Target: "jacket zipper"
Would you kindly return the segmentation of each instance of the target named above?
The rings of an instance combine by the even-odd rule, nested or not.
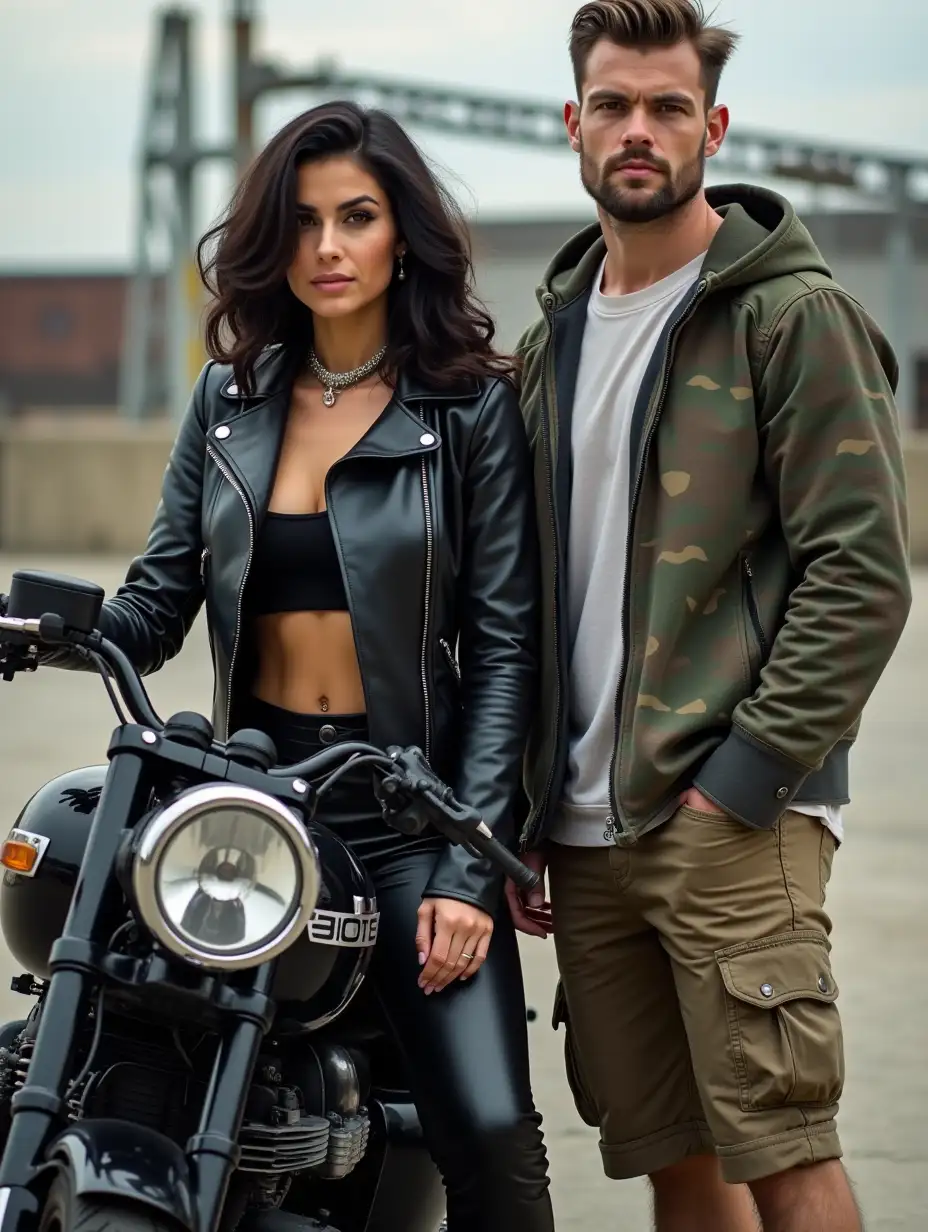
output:
[[[244,491],[228,467],[208,443],[207,452],[213,459],[222,474],[243,501],[249,521],[249,549],[244,573],[237,598],[235,630],[228,677],[226,719],[226,739],[230,734],[229,729],[231,722],[232,688],[236,658],[240,638],[243,596],[251,566],[255,543],[255,521],[253,512]]]
[[[625,570],[622,615],[623,647],[623,662],[616,691],[614,716],[615,720],[614,743],[609,774],[609,792],[612,814],[610,820],[616,823],[627,833],[627,823],[619,807],[615,784],[615,775],[619,750],[621,717],[625,684],[627,679],[630,647],[630,588],[634,521],[649,449],[661,416],[669,382],[670,363],[676,339],[682,326],[690,319],[707,286],[706,280],[701,278],[691,299],[672,328],[666,344],[659,395],[642,447],[629,509],[629,524],[626,543]]]
[[[548,334],[542,364],[542,438],[548,478],[548,503],[554,553],[553,577],[554,591],[553,616],[553,644],[555,667],[555,684],[556,688],[554,721],[555,743],[550,769],[540,805],[528,823],[529,833],[533,830],[539,818],[546,815],[558,761],[560,736],[561,689],[558,620],[559,553],[554,493],[555,479],[551,446],[548,401],[544,392],[544,381],[554,332],[552,311],[555,301],[553,294],[547,293],[542,298],[542,306],[547,318]]]
[[[452,670],[459,681],[461,680],[461,675],[460,668],[449,643],[444,637],[440,637],[439,643],[445,655]]]
[[[744,554],[742,558],[746,582],[746,590],[749,615],[762,657],[761,668],[766,662],[768,656],[766,638],[761,624],[753,587],[753,572],[748,555]]]
[[[210,550],[208,547],[204,547],[201,553],[201,558],[200,571],[201,581],[205,588],[206,580],[207,562],[210,554]]]
[[[428,455],[423,455],[421,462],[421,476],[426,532],[426,559],[423,631],[421,653],[421,677],[424,701],[425,719],[425,746],[424,750],[426,761],[430,758],[431,735],[431,708],[428,684],[428,659],[432,565],[433,555],[433,524],[428,472]],[[420,411],[420,421],[425,427],[425,414],[424,409]]]

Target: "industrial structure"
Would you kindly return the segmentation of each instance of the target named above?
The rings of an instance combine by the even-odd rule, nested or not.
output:
[[[319,99],[342,96],[385,108],[404,123],[481,140],[566,150],[561,104],[517,99],[343,72],[330,63],[290,71],[261,60],[255,52],[256,0],[228,0],[229,31],[234,51],[234,136],[229,145],[209,145],[197,140],[192,103],[194,78],[192,14],[176,8],[159,12],[140,157],[139,219],[121,366],[120,403],[125,414],[138,420],[167,405],[175,416],[182,412],[203,357],[197,328],[203,301],[193,261],[195,247],[193,194],[195,171],[206,161],[222,161],[242,172],[253,155],[255,102],[269,92],[302,88]],[[908,415],[915,404],[916,355],[912,333],[917,258],[928,215],[928,159],[831,146],[734,127],[713,164],[737,175],[844,188],[864,208],[882,213],[888,283],[883,321],[900,360],[899,406]]]

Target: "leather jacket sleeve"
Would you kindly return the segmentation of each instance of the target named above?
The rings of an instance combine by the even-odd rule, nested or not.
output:
[[[124,582],[102,608],[99,627],[104,636],[119,646],[143,676],[154,672],[179,651],[202,605],[204,592],[201,575],[202,531],[202,493],[205,457],[205,432],[204,397],[210,361],[198,377],[173,445],[162,482],[161,496],[144,551],[131,562]],[[78,669],[93,668],[86,660],[65,649],[41,655],[41,664]]]
[[[459,652],[463,710],[459,767],[454,789],[459,800],[479,810],[496,838],[513,849],[516,837],[515,811],[521,790],[523,757],[535,695],[538,643],[539,563],[532,476],[529,449],[517,396],[509,385],[501,381],[493,385],[475,426],[464,482],[466,554],[461,586]],[[449,846],[440,856],[422,896],[456,898],[495,914],[504,875],[487,859],[474,856],[460,846]]]

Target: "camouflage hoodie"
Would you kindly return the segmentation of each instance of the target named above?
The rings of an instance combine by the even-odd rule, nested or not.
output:
[[[710,202],[723,217],[698,279],[660,338],[633,411],[630,542],[616,544],[616,566],[627,569],[622,627],[628,661],[616,692],[616,738],[611,770],[611,803],[617,844],[627,845],[671,816],[681,791],[693,784],[730,814],[755,828],[771,828],[791,802],[847,802],[849,753],[863,708],[899,640],[910,606],[903,457],[893,399],[898,369],[889,345],[863,308],[839,286],[789,203],[772,192],[740,185],[707,190]],[[570,240],[555,258],[538,293],[543,316],[521,339],[523,411],[534,454],[544,589],[541,700],[525,763],[530,808],[522,844],[538,842],[560,798],[567,760],[566,549],[570,511],[570,421],[587,305],[605,246],[597,223]]]

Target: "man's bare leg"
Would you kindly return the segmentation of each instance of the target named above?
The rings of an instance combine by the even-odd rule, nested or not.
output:
[[[831,1160],[798,1168],[751,1183],[750,1187],[762,1218],[764,1232],[862,1232],[862,1222],[846,1172],[839,1160]]]
[[[718,1161],[713,1155],[691,1157],[650,1177],[653,1193],[656,1232],[759,1232],[760,1227],[755,1206],[747,1186],[726,1184],[722,1179]]]

